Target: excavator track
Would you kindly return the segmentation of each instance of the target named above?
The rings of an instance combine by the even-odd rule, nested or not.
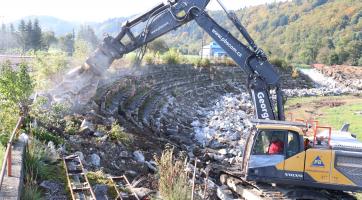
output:
[[[334,199],[343,200],[357,200],[353,193],[338,191],[326,190],[295,186],[280,185],[265,183],[251,182],[243,180],[234,175],[227,173],[221,175],[222,182],[228,186],[233,192],[240,196],[240,198],[247,200],[336,200]]]

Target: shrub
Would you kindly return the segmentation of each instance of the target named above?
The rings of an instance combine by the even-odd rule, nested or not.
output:
[[[182,60],[182,55],[175,49],[173,48],[163,54],[161,57],[163,63],[166,64],[180,64]]]
[[[35,139],[33,139],[29,145],[25,154],[24,167],[24,188],[22,194],[22,199],[28,199],[32,200],[42,199],[42,194],[38,184],[39,183],[44,180],[53,180],[60,181],[65,183],[65,176],[64,169],[55,165],[47,164],[54,159],[53,155],[49,153],[45,145]]]
[[[125,132],[123,127],[122,127],[116,122],[115,121],[112,125],[112,127],[108,134],[111,140],[119,141],[123,144],[127,145],[131,143],[132,141],[132,139],[129,134]]]
[[[157,59],[155,54],[153,53],[148,53],[144,56],[144,60],[147,65],[152,65],[156,63]]]
[[[275,58],[277,59],[272,59],[271,58],[270,63],[279,68],[286,71],[291,69],[290,68],[290,67],[286,61],[281,59]]]
[[[43,142],[49,143],[47,142],[51,141],[56,145],[62,144],[64,143],[63,139],[58,136],[54,135],[53,133],[49,132],[43,128],[34,128],[32,131],[33,136],[37,139]]]
[[[198,59],[195,59],[191,61],[194,66],[197,67],[209,67],[211,66],[211,62],[210,59],[206,58],[202,59],[200,58],[196,58]]]
[[[66,53],[59,51],[51,51],[45,52],[39,51],[35,53],[35,57],[32,62],[31,65],[32,65],[34,70],[33,73],[37,89],[48,89],[58,83],[62,76],[61,76],[65,71],[69,69],[68,63],[68,59]]]
[[[133,52],[129,53],[125,56],[125,58],[126,62],[129,67],[132,67],[137,65],[138,64],[138,60],[137,53]]]
[[[75,122],[71,120],[66,120],[65,132],[66,132],[71,135],[73,135],[77,133],[79,129],[79,124],[78,124]]]
[[[297,68],[293,68],[291,76],[293,77],[291,78],[295,78],[294,79],[299,77],[300,73],[299,75],[299,72]]]
[[[185,160],[183,159],[176,159],[174,155],[174,150],[170,148],[166,148],[168,149],[164,150],[160,158],[155,158],[158,167],[159,173],[159,177],[158,188],[163,200],[186,200],[190,199],[191,191],[188,182],[188,176],[186,171]]]
[[[45,126],[47,125],[61,129],[65,126],[66,122],[63,117],[70,113],[70,106],[66,104],[59,103],[55,103],[51,105],[49,105],[48,99],[44,97],[38,97],[31,107],[30,116],[37,119],[42,122]]]
[[[358,61],[358,66],[362,66],[362,56]]]

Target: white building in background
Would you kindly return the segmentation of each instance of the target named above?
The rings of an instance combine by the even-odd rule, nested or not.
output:
[[[207,58],[217,58],[226,57],[227,55],[227,54],[221,46],[219,46],[216,42],[212,42],[208,45],[204,46],[202,50],[199,52],[200,56]]]

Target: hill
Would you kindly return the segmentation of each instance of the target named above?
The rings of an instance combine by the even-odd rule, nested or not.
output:
[[[362,1],[356,0],[293,0],[293,1],[277,3],[252,7],[239,10],[235,12],[251,35],[261,47],[273,57],[282,58],[292,62],[303,63],[312,63],[343,64],[362,65],[361,55],[362,53]],[[195,23],[191,23],[168,35],[165,41],[169,42],[171,46],[178,46],[185,52],[189,52],[193,54],[197,53],[201,46],[202,31]],[[234,35],[240,39],[242,38],[240,34],[222,12],[212,12],[211,16]],[[210,43],[211,39],[205,35],[205,41]]]
[[[362,65],[362,1],[358,0],[295,0],[244,8],[235,12],[251,35],[262,48],[273,58],[280,58],[295,63],[314,63],[337,64]],[[207,44],[212,40],[197,26],[195,22],[191,22],[170,33],[163,37],[163,40],[167,42],[168,46],[179,48],[184,54],[198,54],[202,45],[202,37]],[[70,22],[50,17],[37,16],[42,26],[45,30],[53,30],[58,36],[77,29],[81,24]],[[99,38],[105,33],[113,35],[117,34],[121,25],[128,17],[110,19],[101,23],[96,23],[92,22],[88,23],[95,31]],[[223,12],[219,11],[211,11],[210,15],[225,28],[238,38],[242,39],[241,35],[234,27]]]

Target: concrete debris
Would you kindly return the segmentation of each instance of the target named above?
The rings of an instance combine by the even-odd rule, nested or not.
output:
[[[249,131],[247,120],[252,117],[253,109],[248,93],[234,94],[231,93],[221,97],[211,109],[207,111],[206,117],[196,120],[192,124],[194,131],[194,136],[197,142],[203,146],[215,149],[229,147],[239,147],[235,151],[240,151],[240,145],[243,145],[243,139],[245,139],[246,135]],[[220,150],[220,154],[225,155],[228,153],[227,149]],[[212,155],[217,161],[224,158],[217,155]]]
[[[217,195],[220,200],[234,200],[234,198],[231,190],[228,189],[228,186],[223,185],[223,186],[217,188]]]
[[[61,183],[54,181],[48,181],[48,180],[41,182],[40,185],[38,185],[46,191],[45,198],[45,199],[50,200],[65,200],[67,199],[67,195],[65,190],[65,186]]]
[[[100,166],[101,159],[98,154],[93,154],[92,153],[90,162],[93,166],[98,167]]]
[[[24,143],[28,143],[29,137],[26,133],[22,133],[19,137],[19,141]]]
[[[150,189],[141,187],[142,188],[132,188],[132,191],[141,199],[142,199],[146,197],[153,193],[154,193],[154,191]]]
[[[156,165],[157,164],[153,161],[149,161],[151,162],[146,161],[145,163],[149,169],[153,172],[157,172],[158,171]]]
[[[106,185],[100,184],[96,184],[98,185],[93,186],[93,190],[95,194],[97,200],[108,200],[109,198],[107,196],[108,190],[108,186]]]
[[[102,137],[106,134],[105,133],[98,131],[97,130],[94,134],[95,137]]]
[[[84,165],[85,162],[85,158],[83,153],[79,151],[78,151],[73,154],[79,156],[79,158]]]
[[[136,151],[132,153],[134,154],[133,155],[136,161],[140,163],[144,163],[145,162],[145,158],[141,151]]]
[[[81,124],[80,129],[79,131],[84,134],[89,134],[94,132],[95,130],[94,124],[86,119],[84,119]]]

